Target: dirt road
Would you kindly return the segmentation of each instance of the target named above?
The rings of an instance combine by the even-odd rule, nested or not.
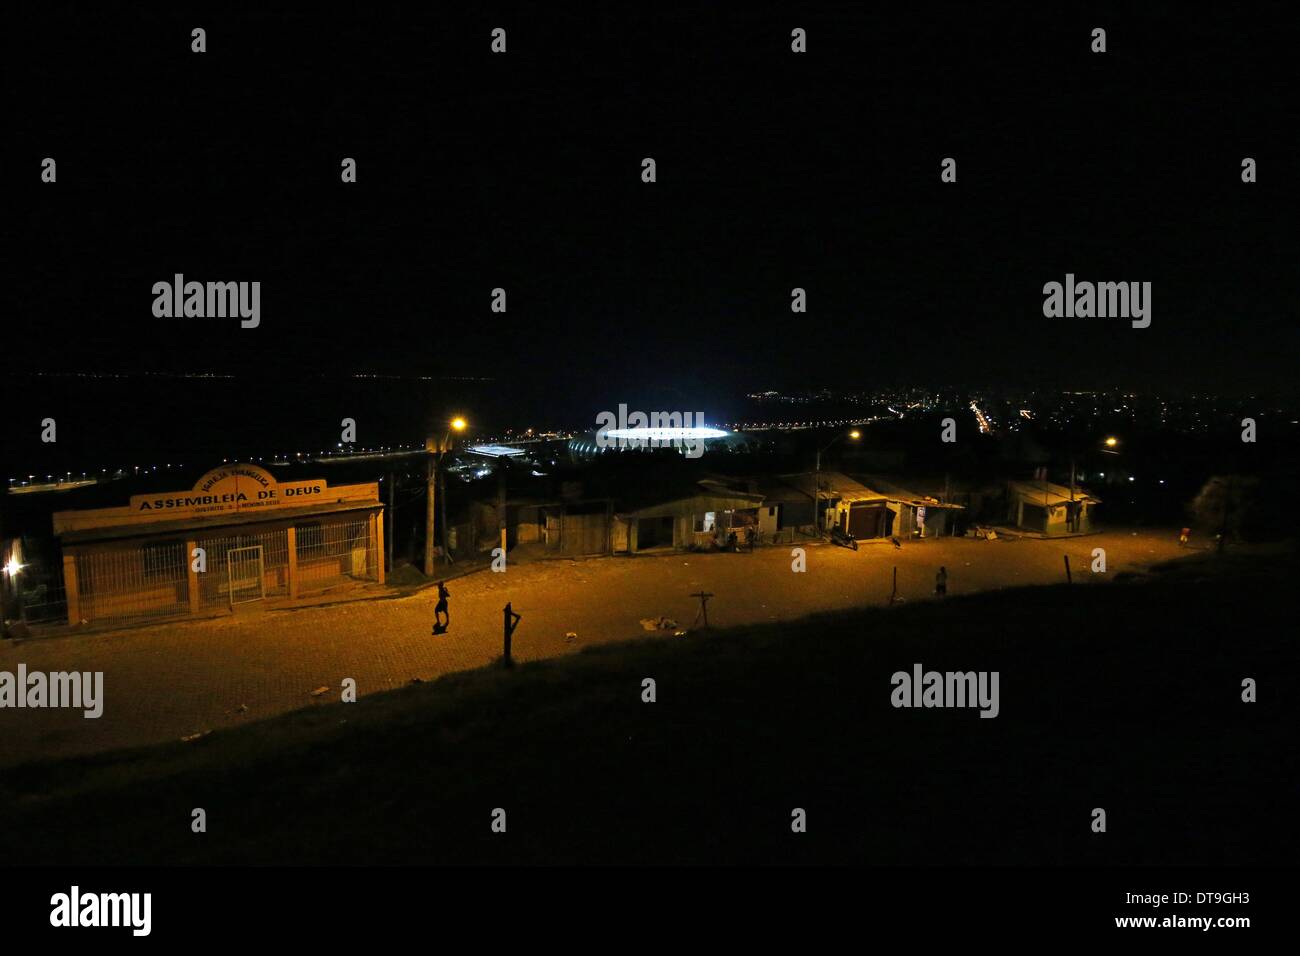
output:
[[[1184,554],[1173,531],[1108,533],[1064,540],[985,541],[954,539],[864,545],[856,552],[825,544],[806,546],[807,571],[794,573],[790,548],[765,548],[750,554],[676,554],[671,556],[536,562],[499,573],[481,572],[449,583],[451,626],[446,635],[431,637],[436,589],[407,597],[284,611],[243,611],[229,618],[165,624],[125,631],[0,644],[0,671],[92,671],[104,672],[104,711],[96,720],[69,709],[0,709],[0,764],[170,740],[339,699],[342,680],[354,678],[359,696],[490,663],[501,655],[502,609],[507,600],[524,617],[514,637],[514,657],[522,661],[571,653],[591,645],[647,636],[640,620],[663,616],[693,627],[700,604],[691,592],[710,591],[709,618],[714,627],[791,619],[814,612],[887,602],[896,565],[899,594],[906,602],[933,599],[934,575],[941,564],[947,568],[949,598],[973,591],[1063,581],[1063,555],[1069,555],[1076,583],[1089,584]],[[1095,575],[1089,571],[1094,548],[1105,548],[1108,573]],[[317,698],[313,689],[330,688]]]

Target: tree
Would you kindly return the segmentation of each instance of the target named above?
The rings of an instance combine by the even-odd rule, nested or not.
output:
[[[1238,541],[1253,537],[1258,530],[1259,506],[1259,479],[1234,475],[1210,477],[1189,506],[1194,522],[1210,533],[1219,535],[1219,548],[1221,552],[1230,539]]]

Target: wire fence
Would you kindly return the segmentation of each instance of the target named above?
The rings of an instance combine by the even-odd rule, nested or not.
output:
[[[241,592],[246,592],[250,585],[249,576],[252,572],[246,560],[235,564],[232,569],[231,553],[251,548],[261,547],[261,597],[276,597],[289,595],[289,582],[287,529],[281,529],[258,534],[246,534],[197,540],[196,545],[204,550],[207,567],[205,572],[199,575],[200,606],[206,609],[223,607],[240,602]],[[232,600],[232,581],[234,586],[234,595]]]
[[[184,541],[165,541],[97,549],[76,555],[79,618],[82,623],[123,624],[190,612]]]
[[[299,593],[325,589],[345,582],[358,580],[373,581],[378,580],[378,562],[382,559],[378,542],[371,537],[368,518],[300,523],[296,528]]]

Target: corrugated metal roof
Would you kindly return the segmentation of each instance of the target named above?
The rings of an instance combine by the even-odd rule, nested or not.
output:
[[[918,507],[941,508],[960,510],[963,506],[950,503],[942,503],[935,497],[923,495],[895,484],[885,477],[876,475],[862,475],[863,479],[876,489],[889,500]]]
[[[1013,493],[1024,497],[1031,503],[1052,506],[1068,503],[1072,500],[1078,502],[1101,503],[1100,499],[1076,485],[1072,499],[1069,488],[1049,482],[1033,481],[1011,481],[1010,486]]]

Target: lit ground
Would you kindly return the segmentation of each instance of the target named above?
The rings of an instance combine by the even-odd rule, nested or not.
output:
[[[337,701],[342,680],[351,677],[361,696],[489,663],[501,654],[502,606],[509,600],[523,619],[514,637],[514,656],[521,661],[570,653],[591,645],[647,636],[640,619],[665,616],[691,628],[699,606],[691,592],[710,591],[709,618],[714,627],[783,620],[816,612],[888,601],[893,566],[898,566],[898,595],[908,602],[931,599],[936,568],[947,566],[949,594],[1062,581],[1067,554],[1077,583],[1089,584],[1187,553],[1169,530],[1103,534],[1055,541],[1025,539],[989,542],[966,539],[864,545],[857,553],[829,545],[807,546],[807,573],[792,573],[790,549],[769,548],[750,553],[538,562],[495,574],[486,571],[451,582],[451,629],[441,637],[430,636],[435,595],[431,590],[404,598],[275,612],[246,611],[229,618],[0,645],[0,669],[104,671],[105,713],[95,721],[69,710],[0,710],[0,762],[11,763],[170,740],[311,705],[317,700]],[[1088,570],[1095,547],[1106,550],[1107,574],[1094,575]],[[320,687],[331,689],[319,699],[311,696]]]

